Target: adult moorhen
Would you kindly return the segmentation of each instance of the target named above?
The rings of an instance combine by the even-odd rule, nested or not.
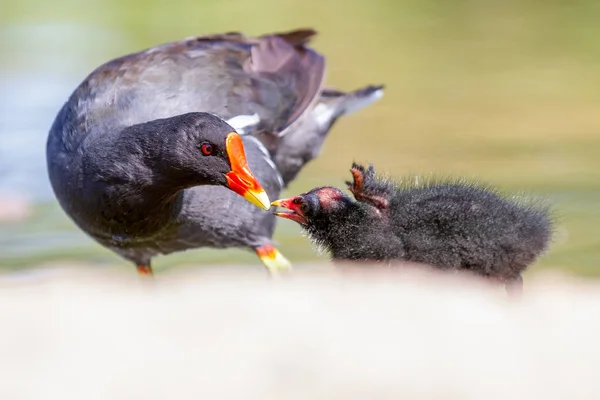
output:
[[[522,290],[522,272],[547,249],[551,236],[552,224],[546,207],[505,199],[492,189],[462,181],[434,181],[418,183],[409,182],[397,183],[376,176],[372,164],[366,170],[362,165],[352,164],[353,183],[347,182],[349,189],[354,194],[355,201],[335,187],[320,187],[295,197],[273,201],[272,205],[284,207],[292,211],[276,212],[278,216],[298,222],[306,231],[312,240],[329,251],[334,260],[389,262],[393,260],[403,260],[427,264],[442,269],[462,269],[504,282],[509,293],[516,294]]]
[[[100,243],[135,263],[141,274],[151,274],[151,258],[156,255],[205,246],[224,247],[252,245],[264,261],[276,266],[286,262],[274,248],[255,246],[255,231],[239,232],[250,219],[253,229],[263,220],[273,218],[232,193],[241,195],[254,204],[268,209],[268,194],[278,193],[281,183],[279,172],[270,175],[263,172],[272,169],[271,156],[284,155],[285,151],[275,152],[279,145],[298,135],[286,135],[293,132],[310,131],[315,107],[328,92],[321,87],[324,74],[324,58],[304,45],[315,32],[309,29],[252,38],[235,33],[197,37],[167,44],[115,59],[97,68],[79,85],[58,114],[50,131],[47,144],[48,171],[54,192],[64,210],[80,228]],[[241,140],[230,125],[239,126],[250,133]],[[260,185],[250,171],[253,167],[261,171]],[[215,192],[215,198],[210,191],[223,186],[232,189]],[[267,158],[263,141],[269,145]],[[227,210],[222,217],[218,208]]]

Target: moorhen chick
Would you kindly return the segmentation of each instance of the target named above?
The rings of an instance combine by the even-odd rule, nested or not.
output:
[[[272,246],[263,248],[254,237],[260,222],[275,218],[248,203],[269,209],[268,196],[275,197],[282,183],[279,171],[268,174],[273,168],[273,161],[278,145],[296,136],[287,133],[311,130],[312,111],[327,92],[321,88],[324,74],[324,58],[304,45],[316,33],[309,29],[252,38],[236,33],[189,38],[118,58],[98,67],[78,86],[59,112],[51,128],[47,143],[47,160],[49,176],[55,195],[64,210],[82,230],[103,245],[136,264],[140,274],[151,274],[152,256],[205,246],[221,247],[252,246],[264,260],[276,266],[287,262]],[[254,168],[262,172],[258,182],[250,171]],[[239,232],[248,222],[252,221],[252,231]],[[235,125],[248,134],[241,138],[234,130]],[[262,143],[267,141],[271,149],[267,151]]]
[[[394,260],[401,260],[427,264],[441,269],[454,270],[462,269],[503,282],[511,295],[522,291],[522,272],[547,249],[551,236],[552,224],[546,207],[522,203],[504,198],[490,188],[462,181],[401,182],[397,183],[376,176],[372,164],[367,169],[355,163],[352,167],[353,182],[347,182],[355,201],[335,187],[320,187],[295,197],[273,201],[272,205],[284,207],[292,211],[274,213],[278,216],[298,222],[314,242],[327,250],[334,260],[390,262]]]

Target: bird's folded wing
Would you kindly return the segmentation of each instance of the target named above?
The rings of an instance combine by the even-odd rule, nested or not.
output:
[[[118,126],[131,125],[190,112],[210,112],[224,119],[257,113],[260,117],[262,129],[275,135],[280,135],[309,110],[318,98],[324,76],[325,62],[322,56],[304,45],[315,32],[311,29],[257,37],[246,37],[236,33],[189,38],[182,41],[169,43],[115,59],[99,67],[89,75],[73,94],[75,98],[85,99],[74,112],[74,116],[85,119],[84,124],[103,130],[112,129]]]
[[[351,171],[353,178],[353,182],[346,181],[348,188],[353,194],[357,201],[370,205],[378,210],[382,211],[388,208],[390,200],[394,193],[394,188],[392,184],[376,177],[373,165],[366,168],[362,165],[353,162]]]

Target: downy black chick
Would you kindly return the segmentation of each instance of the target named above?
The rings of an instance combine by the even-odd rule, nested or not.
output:
[[[515,201],[504,198],[491,188],[463,181],[441,181],[396,183],[376,176],[372,164],[367,168],[355,163],[352,167],[353,182],[347,182],[349,190],[354,194],[354,200],[335,187],[321,187],[291,198],[274,201],[272,205],[288,208],[290,212],[277,212],[278,216],[298,222],[314,242],[328,251],[334,260],[371,261],[391,263],[394,259],[427,264],[444,270],[465,270],[503,282],[511,293],[521,292],[522,288],[522,272],[546,250],[551,238],[552,224],[547,207],[535,204]]]

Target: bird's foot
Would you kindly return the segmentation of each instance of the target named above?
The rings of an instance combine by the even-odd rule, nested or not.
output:
[[[136,266],[138,274],[141,276],[153,276],[153,271],[151,266],[149,265],[138,265]]]
[[[285,258],[273,245],[268,244],[255,249],[256,254],[272,276],[291,271],[292,267],[290,261]]]

